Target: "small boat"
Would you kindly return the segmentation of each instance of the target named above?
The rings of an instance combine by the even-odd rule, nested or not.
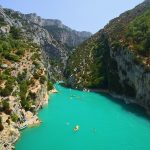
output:
[[[79,129],[79,125],[76,125],[74,129],[74,131],[78,131]]]

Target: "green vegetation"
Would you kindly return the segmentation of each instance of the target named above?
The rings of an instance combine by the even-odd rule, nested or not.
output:
[[[40,65],[37,61],[36,62],[34,57],[33,65],[35,65],[36,69],[39,69],[40,67]]]
[[[30,102],[32,101],[25,100],[21,100],[21,104],[23,108],[27,111],[31,110],[32,103]]]
[[[11,36],[15,39],[20,39],[21,37],[21,29],[19,28],[14,27],[16,26],[12,26],[10,29]]]
[[[18,73],[17,82],[21,84],[21,82],[25,80],[26,79],[27,71],[28,70],[24,70],[21,75],[21,73]]]
[[[26,95],[28,87],[27,82],[28,81],[22,81],[20,84],[20,94],[21,100],[22,100],[26,99]]]
[[[20,49],[16,51],[16,55],[22,56],[23,54],[24,56],[25,50],[20,48]]]
[[[40,55],[38,53],[34,53],[31,58],[33,60],[40,60]]]
[[[150,18],[149,20],[150,16],[150,10],[148,10],[141,15],[137,17],[130,23],[128,27],[128,31],[126,35],[126,36],[128,40],[131,44],[132,45],[135,47],[133,48],[139,52],[139,54],[146,55],[150,52]]]
[[[5,88],[3,90],[1,87],[0,91],[0,95],[4,97],[10,96],[10,94],[11,94],[13,90],[13,86],[15,82],[15,79],[14,78],[11,78],[7,79],[7,80],[5,84]]]
[[[5,58],[5,59],[10,60],[16,62],[18,62],[20,58],[18,58],[20,57],[14,54],[12,54],[8,52],[4,52],[3,54]]]
[[[17,122],[19,118],[17,114],[15,113],[14,112],[11,116],[11,118],[13,122]]]
[[[49,81],[48,80],[47,85],[48,91],[52,90],[54,88],[52,83]]]
[[[0,115],[0,130],[1,132],[4,128],[4,126],[2,124],[2,117]]]
[[[45,76],[41,76],[40,79],[40,83],[43,84],[44,84],[47,79]]]
[[[5,113],[9,115],[11,114],[10,106],[8,100],[3,100],[2,103],[2,108]]]
[[[7,25],[3,17],[0,17],[0,27],[3,26]]]

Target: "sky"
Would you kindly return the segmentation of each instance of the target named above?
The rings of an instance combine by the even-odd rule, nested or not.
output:
[[[142,0],[0,0],[0,5],[5,8],[11,8],[15,10],[19,11],[23,13],[36,13],[43,18],[50,19],[57,19],[61,20],[64,24],[72,28],[73,29],[80,31],[88,31],[94,33],[101,29],[102,28],[112,19],[118,16],[125,11],[133,8],[140,3],[144,1]]]

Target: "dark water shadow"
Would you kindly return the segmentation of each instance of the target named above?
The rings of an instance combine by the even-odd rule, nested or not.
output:
[[[107,98],[109,98],[107,99],[121,106],[122,108],[123,109],[128,112],[130,112],[138,117],[144,118],[145,119],[149,121],[150,123],[150,116],[147,114],[145,109],[141,106],[137,104],[132,103],[126,104],[124,100],[122,99],[114,98],[111,96],[107,94],[99,92],[94,92],[101,95]]]
[[[121,106],[122,108],[123,109],[128,112],[130,112],[138,117],[144,118],[145,119],[150,122],[150,117],[147,113],[145,109],[141,106],[137,104],[133,103],[126,104],[124,100],[123,99],[115,98],[114,98],[110,95],[106,93],[100,92],[92,92],[100,95],[101,95],[105,97],[109,100],[112,101],[112,102],[117,104]],[[60,84],[60,85],[65,88],[71,89],[70,88],[72,87],[67,86],[63,83]],[[75,90],[82,91],[81,89],[73,89]]]

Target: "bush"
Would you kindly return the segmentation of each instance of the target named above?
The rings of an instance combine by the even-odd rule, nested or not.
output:
[[[12,90],[5,88],[4,89],[0,89],[0,95],[4,97],[10,96],[10,95],[12,91]]]
[[[1,96],[5,97],[11,95],[11,94],[13,90],[13,85],[15,81],[14,78],[9,78],[5,84],[5,88],[3,89],[1,88],[0,92]]]
[[[24,99],[25,100],[21,100],[21,104],[23,108],[27,111],[31,109],[31,103],[28,101]]]
[[[20,83],[26,79],[27,71],[28,70],[23,70],[25,71],[21,74],[22,73],[19,73],[17,78],[17,82]]]
[[[5,100],[2,101],[2,106],[4,111],[8,109],[10,109],[10,107],[9,102],[8,102]]]
[[[12,26],[10,30],[10,32],[13,38],[16,39],[20,39],[21,37],[21,29],[19,28],[14,27],[16,26]]]
[[[40,57],[38,53],[34,53],[31,58],[33,60],[40,60]]]
[[[25,50],[24,49],[20,49],[16,51],[16,55],[22,56],[23,54],[24,56]]]
[[[37,61],[33,61],[33,65],[35,65],[36,69],[39,69],[40,67],[39,63]]]
[[[41,76],[40,79],[40,83],[43,84],[45,83],[46,79],[46,77],[45,76]]]
[[[0,47],[0,53],[3,52],[3,48],[1,44]]]
[[[4,41],[3,41],[2,45],[2,49],[6,51],[11,49],[11,46],[8,42]]]
[[[26,97],[27,90],[28,86],[26,81],[23,81],[20,85],[20,95],[21,99],[25,99]]]
[[[18,62],[20,58],[20,57],[14,54],[8,54],[8,52],[5,56],[6,59],[11,60],[15,62]]]
[[[35,79],[39,79],[40,77],[41,76],[37,73],[33,73],[35,74],[33,75]]]
[[[53,84],[52,83],[48,81],[47,85],[48,91],[52,90],[53,88]]]
[[[15,113],[14,112],[11,116],[11,118],[13,122],[17,122],[19,118],[17,114]]]

